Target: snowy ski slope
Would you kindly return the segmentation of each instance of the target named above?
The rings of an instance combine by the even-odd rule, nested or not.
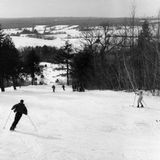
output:
[[[133,103],[134,95],[133,93],[106,91],[97,91],[99,90],[82,92],[72,92],[71,88],[66,87],[66,92],[62,90],[61,86],[56,86],[56,92],[53,94],[50,84],[45,86],[33,86],[23,87],[14,92],[12,88],[7,88],[5,93],[0,93],[0,145],[0,159],[5,160],[69,160],[156,160],[160,159],[160,154],[159,150],[160,146],[160,122],[155,121],[160,119],[160,104],[159,97],[153,97],[145,95],[144,98],[147,107],[143,109],[140,109],[129,106]],[[39,131],[35,131],[27,116],[23,116],[15,131],[17,132],[10,132],[9,129],[15,115],[12,113],[5,129],[2,128],[13,105],[23,98],[28,109],[29,114]]]

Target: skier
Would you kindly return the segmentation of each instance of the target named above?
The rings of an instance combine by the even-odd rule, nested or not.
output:
[[[65,85],[62,85],[63,90],[65,91]]]
[[[27,109],[24,103],[24,100],[20,100],[20,103],[14,105],[11,109],[12,110],[15,112],[15,117],[14,121],[11,126],[10,129],[12,132],[16,127],[16,126],[24,113],[26,116],[28,113]]]
[[[55,92],[55,85],[52,86],[53,92]]]
[[[141,107],[138,105],[140,104],[142,108],[144,107],[142,103],[143,95],[143,91],[138,91],[140,92],[135,94],[139,95],[137,102],[137,108]]]

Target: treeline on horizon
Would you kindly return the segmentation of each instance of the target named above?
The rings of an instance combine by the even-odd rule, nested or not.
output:
[[[4,91],[6,81],[7,82],[12,82],[14,89],[18,83],[17,80],[25,80],[22,78],[29,75],[32,79],[31,84],[34,84],[35,76],[37,74],[41,75],[41,70],[39,66],[39,62],[43,61],[65,65],[66,74],[67,78],[67,84],[79,84],[87,89],[97,89],[104,90],[102,89],[121,90],[130,90],[135,91],[136,89],[151,90],[153,91],[160,90],[160,45],[159,41],[160,29],[159,23],[154,29],[156,32],[156,37],[153,33],[153,28],[151,28],[149,22],[145,19],[137,35],[135,31],[136,30],[135,23],[132,23],[129,29],[126,25],[123,26],[124,30],[116,35],[112,29],[111,31],[112,26],[108,23],[101,24],[102,30],[100,33],[93,30],[83,32],[83,48],[80,50],[75,50],[68,41],[63,47],[59,48],[46,46],[40,47],[28,47],[18,51],[11,40],[1,32],[0,41],[0,86],[2,91]]]
[[[127,18],[107,18],[89,17],[47,17],[49,18],[45,17],[44,18],[38,17],[40,18],[0,18],[0,24],[2,24],[2,28],[4,29],[19,28],[32,27],[36,25],[45,25],[49,26],[60,25],[71,25],[88,26],[97,26],[100,24],[105,23],[109,23],[112,25],[129,25],[131,20],[132,19],[125,17]],[[142,18],[135,18],[135,23],[140,26]]]

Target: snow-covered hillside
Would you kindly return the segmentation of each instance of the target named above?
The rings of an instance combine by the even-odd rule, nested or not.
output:
[[[16,48],[21,48],[31,46],[31,47],[42,46],[46,45],[47,46],[53,46],[59,48],[65,45],[65,42],[68,41],[72,44],[74,48],[80,48],[81,44],[80,45],[80,40],[78,39],[65,39],[57,37],[56,39],[52,40],[40,39],[28,37],[27,37],[11,36],[12,39],[14,43]]]
[[[107,91],[100,91],[72,92],[71,88],[66,87],[66,92],[62,90],[61,86],[56,86],[56,93],[52,92],[51,86],[47,86],[33,86],[23,87],[14,92],[12,88],[7,88],[5,93],[0,93],[0,117],[1,121],[0,126],[0,156],[2,160],[53,160],[51,159],[58,160],[156,160],[160,159],[160,154],[159,150],[160,146],[160,122],[155,121],[160,119],[160,104],[159,97],[144,96],[145,103],[148,105],[143,109],[129,106],[133,103],[134,93]],[[37,128],[39,131],[35,131],[27,116],[23,116],[15,131],[17,132],[10,132],[9,129],[15,115],[12,113],[7,124],[6,129],[2,129],[12,106],[21,99],[24,99],[25,103],[28,108],[29,114]]]
[[[19,28],[11,29],[5,29],[3,30],[5,34],[10,35],[16,47],[17,48],[21,48],[31,46],[35,47],[38,46],[45,46],[43,45],[51,46],[60,47],[64,46],[66,41],[68,41],[72,44],[74,48],[80,48],[80,39],[81,33],[78,28],[78,25],[71,25],[73,26],[65,25],[58,25],[50,27],[45,25],[36,25],[35,27],[31,28],[25,28],[17,29]],[[32,33],[29,34],[24,34],[23,31],[26,30]],[[36,30],[39,35],[35,35],[33,31]],[[33,37],[30,36],[32,35]],[[40,36],[39,38],[37,37]]]

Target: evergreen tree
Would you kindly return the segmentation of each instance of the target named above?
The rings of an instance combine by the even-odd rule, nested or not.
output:
[[[3,50],[2,48],[3,46],[4,35],[1,27],[0,25],[0,87],[2,92],[6,91],[5,90],[4,84],[4,80],[5,74],[4,76],[5,70],[4,65],[5,67],[4,62],[5,64],[4,58],[5,60]]]
[[[18,76],[18,68],[20,61],[20,59],[19,54],[12,41],[10,37],[8,36],[3,35],[1,31],[0,37],[1,41],[0,42],[0,83],[1,91],[4,92],[5,90],[5,82],[11,80],[13,83],[14,89],[16,89],[16,80]]]
[[[57,62],[63,64],[67,65],[66,66],[66,71],[67,81],[67,85],[69,85],[70,68],[71,63],[73,56],[74,56],[72,52],[73,52],[72,46],[67,40],[64,46],[60,48],[59,52],[56,57]]]
[[[83,86],[89,88],[94,88],[92,87],[96,84],[92,81],[94,81],[96,77],[94,77],[94,69],[92,63],[93,55],[88,52],[88,50],[84,50],[86,51],[82,51],[76,54],[73,58],[73,62],[71,66],[72,68],[72,72],[71,72],[73,84],[75,83],[76,84],[83,84]]]
[[[150,89],[152,87],[153,81],[153,76],[155,65],[156,52],[154,46],[154,44],[152,38],[151,30],[150,30],[148,21],[145,20],[142,26],[142,29],[138,37],[138,43],[137,48],[134,53],[133,62],[135,67],[137,68],[136,73],[136,78],[138,86],[138,88]]]
[[[14,44],[9,36],[6,36],[3,42],[3,53],[5,56],[5,60],[4,60],[6,64],[5,65],[5,71],[6,77],[7,79],[11,79],[14,89],[16,89],[17,82],[18,76],[19,78],[20,68],[20,63],[21,65],[20,56],[18,51],[15,47]]]
[[[36,54],[34,49],[32,48],[26,55],[24,59],[25,69],[25,71],[26,73],[31,75],[32,80],[31,84],[32,82],[32,85],[34,85],[35,75],[36,74],[40,73],[40,70],[39,65],[40,59],[38,55]]]

